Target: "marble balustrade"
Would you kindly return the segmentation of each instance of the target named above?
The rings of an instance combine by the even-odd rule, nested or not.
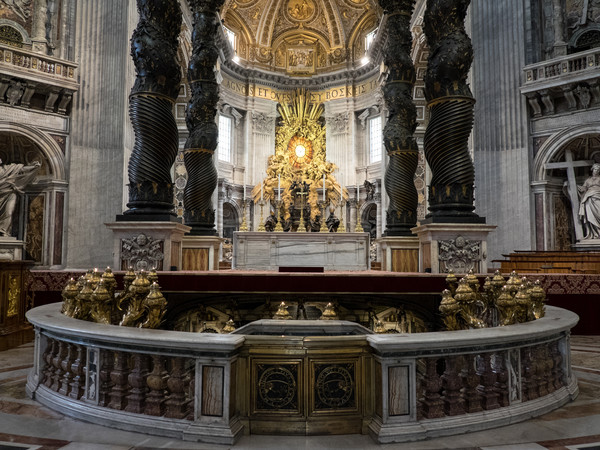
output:
[[[349,385],[356,393],[354,416],[358,410],[364,427],[356,432],[368,433],[379,443],[408,441],[491,428],[538,416],[561,406],[578,396],[577,382],[570,368],[569,332],[578,320],[576,314],[549,306],[546,316],[534,322],[487,329],[433,333],[337,336],[278,337],[275,347],[273,339],[240,334],[204,334],[130,328],[84,322],[60,315],[57,303],[30,310],[28,317],[36,329],[34,366],[28,378],[27,391],[36,400],[63,413],[99,424],[198,441],[233,444],[246,425],[251,427],[255,386],[251,386],[253,377],[247,372],[253,366],[252,355],[268,358],[274,366],[295,363],[311,367],[311,357],[335,368],[348,362],[350,347],[362,347],[360,363]],[[311,391],[314,381],[309,379],[300,391]],[[338,413],[332,420],[343,420],[344,410]],[[319,328],[327,329],[327,321],[319,321]],[[325,363],[322,351],[330,355]],[[306,361],[298,360],[303,353]]]

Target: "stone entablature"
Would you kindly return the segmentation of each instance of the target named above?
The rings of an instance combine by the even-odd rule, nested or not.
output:
[[[524,81],[520,92],[527,97],[533,119],[566,111],[574,111],[600,105],[600,49],[593,49],[587,51],[560,57],[523,67]]]

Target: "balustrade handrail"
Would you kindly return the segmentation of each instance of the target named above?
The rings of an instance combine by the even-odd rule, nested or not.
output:
[[[5,65],[9,67],[18,67],[34,74],[41,74],[64,81],[65,79],[77,85],[77,77],[76,70],[80,64],[75,62],[22,49],[3,44],[0,44],[0,65]],[[23,59],[21,63],[16,62],[15,55],[24,58],[30,58],[27,64]]]
[[[556,80],[569,74],[582,73],[597,70],[600,66],[600,49],[592,49],[590,50],[559,57],[528,65],[523,67],[524,79],[523,87],[527,87],[533,85],[546,81]]]
[[[546,315],[534,321],[512,325],[461,331],[442,331],[430,333],[420,333],[401,335],[402,339],[398,339],[399,334],[389,335],[369,335],[367,338],[371,346],[379,353],[410,356],[429,356],[487,352],[522,346],[528,346],[558,337],[566,333],[576,325],[579,320],[578,315],[565,309],[550,306],[546,306]]]
[[[561,336],[566,333],[577,324],[579,317],[574,313],[557,307],[547,306],[547,311],[545,316],[535,321],[508,326],[460,331],[446,331],[410,334],[366,335],[362,337],[380,354],[403,355],[409,357],[473,353],[498,350],[531,345]],[[162,349],[181,352],[188,351],[195,353],[201,350],[206,350],[226,352],[235,350],[243,345],[246,339],[244,335],[196,333],[126,327],[94,323],[71,318],[60,313],[60,303],[39,306],[27,312],[26,317],[33,325],[58,338],[78,343],[84,343],[106,348],[117,349],[121,347],[157,353]],[[310,336],[302,339],[313,342],[333,340],[339,340],[343,336]],[[352,336],[353,340],[361,339],[361,336]],[[294,340],[299,340],[298,336],[293,336]]]
[[[230,352],[242,346],[244,341],[244,336],[226,334],[218,335],[206,333],[197,333],[139,328],[94,323],[68,317],[60,313],[61,303],[54,303],[34,308],[26,313],[26,317],[32,324],[45,332],[50,333],[58,339],[88,345],[93,345],[101,348],[131,350],[152,353],[160,353],[164,350],[181,352],[189,352],[190,356],[202,350],[214,352]]]

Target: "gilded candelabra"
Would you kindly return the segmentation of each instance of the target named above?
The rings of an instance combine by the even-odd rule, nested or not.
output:
[[[276,206],[276,213],[277,223],[274,230],[276,232],[283,232],[282,219],[280,215],[280,213],[283,202],[282,200],[278,200],[275,202]]]
[[[340,201],[340,224],[338,228],[338,232],[346,232],[345,226],[344,223],[344,213],[343,215],[345,203],[342,199],[342,201]]]
[[[304,222],[304,208],[305,204],[304,197],[308,195],[308,194],[309,193],[304,191],[304,187],[302,185],[301,191],[296,194],[301,196],[301,204],[300,217],[300,221],[297,232],[307,232],[307,229]]]
[[[277,233],[283,233],[283,225],[280,223],[284,221],[282,220],[281,219],[281,209],[283,205],[283,200],[281,200],[281,192],[282,190],[279,186],[277,189],[277,200],[274,201],[275,205],[275,216],[277,219],[277,223],[274,230]]]
[[[246,207],[249,201],[247,200],[242,200],[242,221],[240,227],[240,231],[246,232],[249,231],[247,223],[246,214]]]
[[[321,222],[321,224],[319,232],[329,232],[329,230],[326,223],[326,214],[328,203],[327,201],[319,201],[319,206],[322,211]]]
[[[364,230],[362,226],[360,215],[360,208],[361,204],[360,199],[357,198],[356,203],[356,219],[355,232],[364,232]]]
[[[262,198],[259,203],[260,209],[260,218],[259,225],[257,231],[262,232],[266,231],[265,225],[264,222],[264,216],[263,214],[265,202]]]

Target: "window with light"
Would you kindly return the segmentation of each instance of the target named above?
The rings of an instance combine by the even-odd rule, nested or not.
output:
[[[232,162],[232,122],[233,118],[222,115],[219,115],[219,132],[218,155],[218,159],[225,162]]]
[[[368,33],[365,37],[365,51],[368,51],[375,40],[376,35],[377,31],[377,28],[372,31]]]
[[[235,32],[224,26],[223,27],[224,33],[232,48],[235,52],[236,47],[235,46],[236,36]]]
[[[382,127],[381,116],[371,118],[368,122],[369,126],[369,155],[370,163],[380,162],[382,158]]]

